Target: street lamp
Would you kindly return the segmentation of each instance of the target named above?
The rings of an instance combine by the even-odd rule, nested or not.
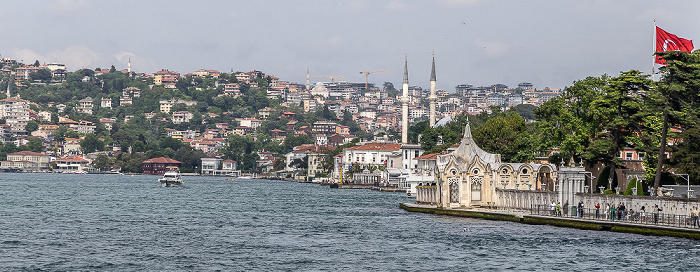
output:
[[[591,194],[594,193],[594,191],[593,193],[595,187],[594,186],[593,180],[597,177],[594,177],[591,172],[585,172],[589,177],[590,178],[590,182]]]
[[[675,172],[671,172],[673,175],[680,176],[685,178],[687,182],[687,198],[690,199],[691,190],[690,189],[689,180],[689,176],[687,173],[683,174],[676,174]],[[685,214],[689,214],[689,207],[690,203],[688,202],[687,206],[686,204],[687,209],[687,213]]]
[[[689,178],[689,174],[685,173],[686,174],[677,174],[673,172],[670,173],[677,176],[685,177],[684,178],[686,179],[687,183],[687,197],[689,200],[691,191],[690,189]]]

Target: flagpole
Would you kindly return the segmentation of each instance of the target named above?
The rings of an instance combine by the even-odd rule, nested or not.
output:
[[[656,31],[656,27],[655,18],[653,21],[654,28],[653,31],[653,37],[654,35],[653,42],[653,52],[656,52],[656,45],[657,41],[656,40],[657,36]],[[656,80],[655,79],[655,72],[656,56],[657,55],[653,54],[652,69],[652,81]]]

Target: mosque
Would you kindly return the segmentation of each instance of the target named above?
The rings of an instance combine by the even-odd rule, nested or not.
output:
[[[563,203],[567,201],[574,203],[576,194],[583,192],[589,187],[586,183],[586,173],[582,166],[565,167],[552,164],[528,163],[502,163],[500,154],[494,154],[484,151],[475,143],[471,133],[470,123],[467,122],[461,142],[457,148],[446,154],[430,154],[413,158],[417,162],[417,169],[408,175],[407,180],[413,180],[412,189],[418,203],[436,204],[438,208],[493,207],[527,207],[532,204],[542,204],[554,201]],[[402,145],[413,146],[407,142],[408,120],[408,72],[406,59],[403,86],[403,95],[400,100],[402,104]],[[429,125],[433,128],[436,124],[436,86],[435,61],[433,57],[430,85],[430,108]]]

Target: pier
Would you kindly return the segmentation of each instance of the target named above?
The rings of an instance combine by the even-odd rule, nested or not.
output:
[[[401,203],[400,208],[412,212],[418,212],[442,215],[465,217],[514,222],[535,225],[546,225],[591,230],[631,233],[646,235],[677,237],[700,240],[700,227],[692,225],[692,218],[674,215],[650,213],[643,218],[627,218],[615,220],[615,216],[611,218],[609,213],[598,213],[597,219],[594,212],[579,217],[574,213],[560,216],[556,214],[550,214],[550,210],[535,205],[531,210],[504,210],[473,207],[469,208],[463,208],[441,209],[434,205],[410,203]]]

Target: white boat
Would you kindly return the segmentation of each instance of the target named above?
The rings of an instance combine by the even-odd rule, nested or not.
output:
[[[181,175],[179,171],[175,170],[169,170],[164,173],[163,177],[158,180],[162,185],[166,187],[176,185],[181,185],[184,183]]]
[[[246,174],[244,175],[240,175],[236,178],[239,179],[253,179],[257,177],[253,174]]]

